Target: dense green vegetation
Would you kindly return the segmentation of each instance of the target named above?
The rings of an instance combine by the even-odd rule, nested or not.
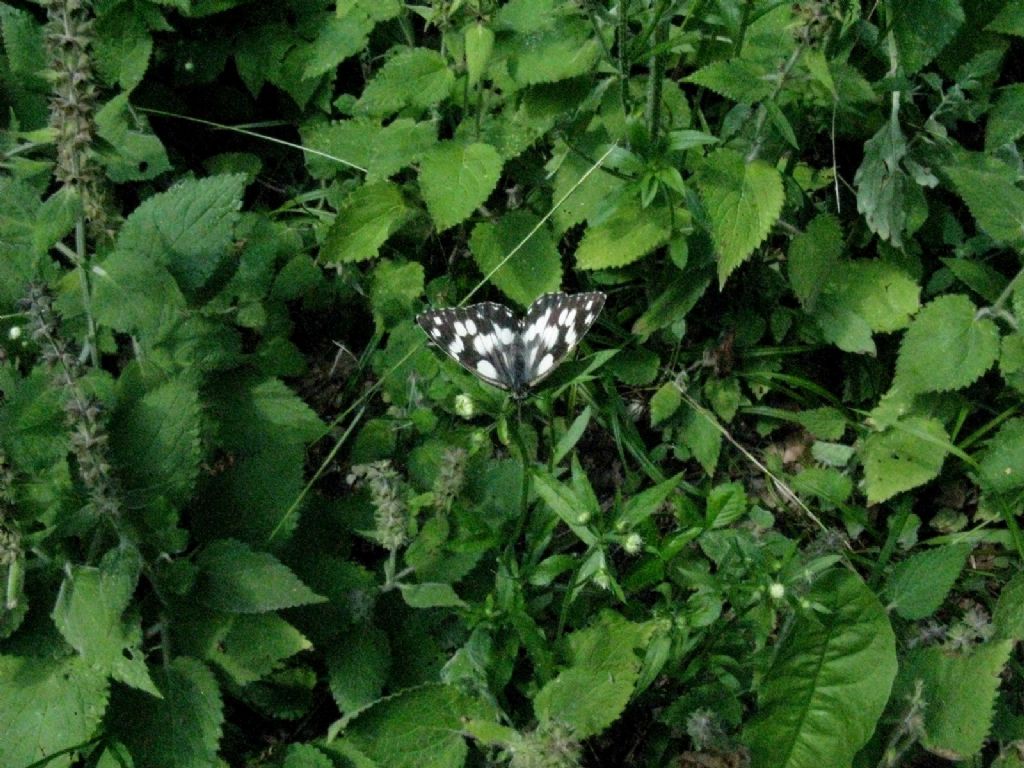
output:
[[[0,766],[357,768],[759,766],[1021,765],[1024,727],[1019,641],[1024,635],[1024,401],[1024,159],[1024,0],[422,0],[2,0],[0,21],[0,589]],[[496,300],[521,313],[541,293],[603,290],[606,307],[576,353],[519,404],[432,349],[414,317],[425,309]]]

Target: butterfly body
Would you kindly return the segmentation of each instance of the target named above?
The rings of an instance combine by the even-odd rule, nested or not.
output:
[[[417,321],[434,344],[464,367],[488,383],[511,392],[516,399],[524,397],[528,389],[549,375],[574,348],[596,319],[606,299],[602,292],[576,294],[554,293],[544,294],[531,305],[525,317],[519,319],[505,306],[491,302],[425,312],[417,317]]]

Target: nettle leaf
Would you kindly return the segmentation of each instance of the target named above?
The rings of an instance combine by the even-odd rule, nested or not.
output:
[[[199,660],[180,656],[168,664],[154,669],[153,676],[163,698],[158,698],[129,691],[117,697],[112,706],[114,715],[109,720],[112,731],[130,750],[136,768],[200,768],[218,764],[217,750],[224,716],[220,691],[215,675]]]
[[[374,268],[370,289],[370,302],[377,329],[389,329],[399,323],[411,320],[419,306],[424,290],[425,273],[422,265],[414,262],[399,263],[384,259]]]
[[[992,622],[995,628],[994,640],[1001,640],[1008,639],[1019,640],[1024,639],[1024,574],[1019,573],[1004,585],[999,595],[992,617]]]
[[[985,151],[991,151],[1001,146],[1015,141],[1024,135],[1024,83],[1014,83],[999,90],[997,100],[989,112],[985,128]]]
[[[980,752],[991,729],[1001,674],[1014,644],[1012,640],[991,641],[974,648],[971,652],[961,655],[936,647],[912,650],[901,665],[900,680],[894,693],[894,701],[904,701],[919,681],[923,682],[923,699],[929,703],[924,709],[924,732],[922,743],[929,750],[948,760],[966,759]]]
[[[1018,0],[1012,0],[1006,3],[1000,11],[985,28],[987,31],[1024,37],[1024,5]]]
[[[484,275],[491,275],[491,281],[508,297],[526,307],[543,293],[557,291],[561,284],[562,273],[561,258],[555,242],[547,226],[541,226],[509,260],[492,275],[492,271],[522,242],[538,224],[539,218],[526,210],[511,211],[496,221],[481,222],[474,227],[470,240],[470,249],[479,268]]]
[[[652,428],[659,425],[673,415],[681,405],[682,397],[678,386],[673,382],[667,382],[660,387],[650,399],[650,419]]]
[[[421,193],[439,232],[465,221],[477,207],[483,204],[494,190],[500,178],[503,164],[501,157],[493,147],[485,143],[462,144],[455,142],[443,142],[421,159],[419,179]]]
[[[799,301],[809,310],[813,310],[818,296],[826,284],[830,275],[843,256],[843,235],[838,219],[831,215],[822,214],[815,217],[808,225],[805,231],[800,233],[793,238],[788,253],[788,274],[791,286]]]
[[[902,492],[922,485],[938,475],[949,447],[949,437],[941,422],[934,418],[918,416],[912,416],[898,421],[886,431],[869,435],[864,441],[860,456],[864,466],[864,483],[869,505],[879,503]]]
[[[466,603],[459,597],[452,586],[446,583],[422,583],[418,584],[399,584],[400,590],[403,599],[408,606],[420,609],[442,607],[466,607]]]
[[[988,443],[979,460],[979,478],[983,487],[997,493],[1008,493],[1024,486],[1024,419],[1016,418],[1004,423],[996,434]]]
[[[378,257],[380,246],[414,214],[398,186],[389,182],[378,182],[357,187],[345,200],[328,232],[320,251],[320,258],[326,266],[362,261]]]
[[[130,619],[122,618],[134,593],[142,563],[139,553],[134,548],[122,548],[108,552],[98,567],[71,566],[62,584],[53,613],[54,622],[66,641],[94,668],[124,683],[159,696],[150,678],[141,649],[142,634],[138,615]]]
[[[632,694],[639,676],[642,660],[638,653],[645,649],[657,627],[654,622],[634,623],[611,611],[605,611],[592,625],[569,635],[570,664],[540,690],[534,698],[534,708],[537,718],[543,723],[559,723],[569,728],[576,738],[583,739],[600,733],[620,716]]]
[[[764,99],[770,95],[775,87],[774,78],[774,69],[769,69],[764,63],[741,59],[732,59],[724,61],[716,61],[704,66],[689,76],[685,80],[702,86],[733,101],[750,104]]]
[[[153,47],[153,41],[147,25],[141,16],[135,13],[110,12],[100,17],[96,22],[94,45],[96,69],[108,83],[120,85],[124,90],[130,92],[142,81],[148,67]]]
[[[950,591],[963,568],[972,548],[971,544],[955,544],[939,547],[913,555],[898,565],[888,579],[884,591],[890,601],[890,606],[903,618],[909,620],[919,620],[932,615],[939,607]]]
[[[720,286],[724,285],[728,275],[753,254],[755,249],[767,236],[781,213],[784,195],[781,175],[775,168],[760,160],[747,163],[742,155],[732,150],[719,149],[708,156],[697,175],[696,183],[711,223],[711,233],[719,256],[718,273]]]
[[[949,294],[937,298],[924,307],[913,321],[903,339],[896,365],[895,384],[907,393],[953,390],[968,386],[982,376],[999,357],[999,331],[992,319],[977,317],[977,309],[968,297],[960,294]]]
[[[454,82],[454,76],[440,52],[425,48],[408,48],[401,51],[388,60],[367,84],[355,106],[356,113],[373,116],[387,116],[407,107],[425,109],[433,106],[447,98]]]
[[[153,196],[140,205],[126,220],[117,239],[117,248],[156,260],[170,271],[186,295],[193,295],[203,287],[226,258],[239,213],[246,177],[240,173],[226,176],[215,176],[199,180],[184,180],[168,191]]]
[[[470,88],[475,87],[485,73],[490,60],[494,45],[495,36],[493,30],[482,23],[478,22],[469,25],[465,28],[464,35],[465,54],[467,74]]]
[[[908,75],[915,73],[931,61],[954,37],[966,18],[958,0],[888,0],[887,5],[893,32],[900,55],[900,63]]]
[[[49,656],[16,657],[0,655],[0,734],[0,766],[26,766],[47,757],[46,766],[54,768],[67,768],[77,756],[75,752],[59,753],[82,744],[93,737],[107,707],[108,685],[106,675],[79,656],[56,658]]]
[[[380,121],[362,117],[330,123],[318,123],[303,127],[300,132],[304,146],[363,167],[367,172],[366,179],[370,182],[389,177],[416,162],[437,143],[437,123],[433,121],[418,122],[408,118],[395,119],[386,125],[381,125]],[[307,168],[315,178],[330,178],[349,170],[348,166],[318,154],[306,153]]]
[[[907,227],[908,189],[911,183],[901,165],[907,153],[907,144],[897,119],[894,114],[864,146],[864,158],[855,175],[854,182],[857,189],[857,210],[864,216],[869,228],[881,238],[899,247]]]
[[[343,741],[332,743],[326,748],[337,753],[346,745],[352,745],[377,765],[393,768],[462,768],[469,751],[463,736],[463,723],[468,719],[494,720],[494,712],[491,706],[462,692],[457,687],[442,685],[424,685],[409,689],[379,702],[359,713],[345,728]]]
[[[283,768],[334,768],[335,764],[329,757],[312,744],[292,743],[288,745]]]
[[[275,614],[233,615],[230,628],[215,644],[209,658],[223,670],[236,685],[243,686],[256,681],[278,668],[284,660],[311,647],[310,641],[286,621]]]
[[[982,159],[970,164],[966,163],[942,168],[952,182],[956,191],[965,202],[980,227],[998,243],[1020,248],[1024,245],[1024,192],[1016,184],[1016,175],[1004,165],[992,159]]]
[[[145,116],[133,110],[129,102],[129,93],[123,92],[107,102],[96,114],[97,133],[107,144],[96,144],[97,156],[103,165],[110,180],[117,182],[150,180],[172,169],[171,164],[162,142],[152,131]]]
[[[669,240],[671,233],[671,216],[667,208],[656,204],[644,210],[635,196],[621,199],[613,214],[599,223],[587,228],[576,252],[577,267],[581,269],[603,269],[620,267],[635,262]]]
[[[503,47],[509,58],[509,68],[516,82],[523,86],[556,82],[588,73],[593,69],[601,54],[601,45],[588,22],[578,19],[560,21],[557,27],[527,34],[516,35]]]
[[[856,575],[843,571],[832,571],[816,582],[809,599],[826,607],[824,612],[798,614],[794,624],[776,649],[771,666],[757,685],[758,713],[744,730],[743,741],[751,747],[752,765],[758,768],[788,768],[851,765],[856,753],[868,742],[885,707],[897,669],[895,637],[884,610],[873,593]]]
[[[197,600],[207,607],[231,613],[259,613],[326,601],[302,583],[294,573],[269,553],[255,551],[241,542],[229,539],[215,541],[205,547],[196,560],[199,572],[194,593]]]
[[[201,455],[199,393],[194,383],[181,378],[170,380],[134,399],[121,402],[111,423],[111,448],[124,483],[134,499],[147,502],[163,497],[175,505],[183,504],[190,497],[198,476]]]
[[[564,155],[555,172],[552,193],[554,203],[566,198],[555,211],[553,218],[556,234],[563,234],[571,227],[585,220],[592,221],[598,216],[603,207],[624,185],[624,181],[600,168],[583,178],[592,165],[587,160],[568,150],[563,148]],[[593,148],[587,147],[592,151],[597,150],[600,156],[600,147]],[[546,168],[551,171],[551,162]]]
[[[346,5],[338,6],[339,13],[327,15],[321,20],[315,39],[298,47],[298,54],[304,61],[302,73],[303,78],[316,78],[333,70],[343,61],[361,52],[366,46],[375,23],[366,12],[355,4],[347,4],[347,13],[343,11]]]
[[[325,651],[325,661],[327,666],[331,693],[340,711],[345,715],[349,715],[380,698],[391,664],[388,635],[374,626],[359,626],[351,629],[340,641],[332,643]]]

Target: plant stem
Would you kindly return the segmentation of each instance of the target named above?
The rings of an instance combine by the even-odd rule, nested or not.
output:
[[[617,55],[619,78],[620,101],[623,112],[624,119],[628,119],[631,111],[631,102],[629,92],[629,65],[626,53],[629,30],[628,28],[629,0],[620,0],[617,34]]]
[[[663,1],[658,7],[656,13],[653,45],[654,51],[650,60],[650,71],[648,85],[646,117],[648,132],[652,143],[657,141],[660,131],[662,91],[666,56],[665,52],[661,49],[668,37],[669,22],[670,16],[666,11],[666,5]]]

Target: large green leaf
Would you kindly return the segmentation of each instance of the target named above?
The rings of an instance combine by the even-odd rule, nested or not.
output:
[[[937,610],[957,579],[972,548],[970,544],[951,544],[915,554],[897,566],[886,583],[885,592],[891,602],[890,606],[902,617],[909,620],[918,620],[930,616]]]
[[[776,649],[772,664],[758,684],[758,712],[742,734],[750,749],[754,768],[811,768],[851,766],[855,755],[871,736],[888,699],[897,668],[894,634],[881,603],[856,575],[845,571],[833,571],[819,580],[808,597],[828,612],[799,615]]]
[[[601,45],[590,24],[580,19],[560,23],[557,27],[527,34],[516,35],[507,45],[506,50],[509,60],[509,68],[517,83],[525,86],[559,81],[585,74],[591,71],[601,54]]]
[[[431,121],[417,122],[408,118],[398,118],[383,126],[380,121],[362,117],[330,123],[317,123],[304,127],[301,131],[304,146],[330,156],[326,157],[312,152],[305,155],[310,174],[318,178],[332,178],[336,175],[350,170],[348,166],[331,158],[338,158],[366,169],[368,182],[389,177],[420,159],[437,141],[437,124]]]
[[[501,175],[503,162],[497,151],[489,144],[475,143],[466,145],[455,142],[443,142],[424,157],[420,165],[419,183],[424,201],[439,231],[447,229],[463,221],[471,215],[476,208],[484,203],[496,187]]]
[[[367,260],[377,257],[380,248],[409,218],[413,212],[407,204],[399,187],[389,182],[379,182],[359,187],[345,200],[328,232],[320,251],[320,258],[326,266]]]
[[[668,241],[671,234],[671,214],[665,207],[654,205],[644,210],[636,197],[628,197],[620,200],[613,213],[598,223],[588,227],[576,252],[577,266],[581,269],[603,269],[621,267],[636,261]]]
[[[801,303],[809,310],[813,310],[818,296],[824,288],[833,269],[838,265],[843,254],[843,236],[838,219],[828,214],[823,214],[814,218],[808,225],[805,231],[795,236],[791,242],[788,254],[788,276],[794,292]]]
[[[338,707],[343,714],[349,715],[379,698],[386,682],[391,660],[388,635],[375,627],[361,625],[350,629],[347,635],[326,649],[325,654],[331,693]]]
[[[899,493],[919,486],[936,477],[941,469],[949,444],[949,437],[940,421],[934,418],[918,416],[912,416],[900,420],[883,432],[870,434],[865,440],[861,452],[864,469],[864,482],[869,505],[879,503]]]
[[[892,29],[900,56],[900,63],[907,73],[914,73],[930,62],[954,37],[966,18],[958,0],[887,0],[886,5],[891,18]]]
[[[747,163],[742,155],[732,150],[720,149],[708,156],[697,176],[697,184],[711,225],[712,235],[719,257],[718,270],[719,284],[723,286],[730,273],[752,255],[753,251],[767,236],[781,213],[784,197],[781,175],[775,168],[760,160]]]
[[[979,473],[982,484],[985,488],[1000,493],[1012,492],[1024,486],[1024,419],[1016,418],[1005,422],[996,434],[988,443],[979,461]]]
[[[857,189],[857,209],[864,217],[869,228],[882,239],[889,241],[895,246],[901,246],[906,231],[908,215],[907,211],[910,182],[902,165],[907,152],[907,144],[896,115],[894,114],[864,146],[864,158],[854,177],[854,183]]]
[[[296,629],[274,613],[232,615],[229,629],[223,636],[218,638],[208,658],[218,665],[237,685],[242,686],[256,681],[278,668],[284,660],[311,647],[311,643]]]
[[[1019,249],[1024,247],[1024,191],[1017,186],[1016,174],[1007,166],[993,159],[963,154],[960,163],[942,168],[951,180],[956,191],[965,202],[980,228],[996,241]]]
[[[999,352],[999,331],[992,319],[978,316],[976,307],[966,295],[948,294],[935,299],[924,307],[916,317],[905,335],[896,364],[895,384],[906,392],[922,392],[945,391],[966,387],[982,376],[996,362]]]
[[[425,48],[408,48],[391,57],[365,87],[356,105],[357,112],[364,115],[381,116],[392,114],[407,106],[422,109],[434,106],[447,97],[455,78],[440,52]]]
[[[524,240],[537,225],[539,218],[525,211],[514,211],[493,222],[481,222],[474,227],[470,241],[470,247],[477,264],[484,275],[491,275],[491,280],[504,294],[525,307],[543,293],[556,291],[560,288],[562,274],[561,257],[547,226],[541,226],[510,259],[506,259]],[[492,273],[504,261],[503,267]]]

